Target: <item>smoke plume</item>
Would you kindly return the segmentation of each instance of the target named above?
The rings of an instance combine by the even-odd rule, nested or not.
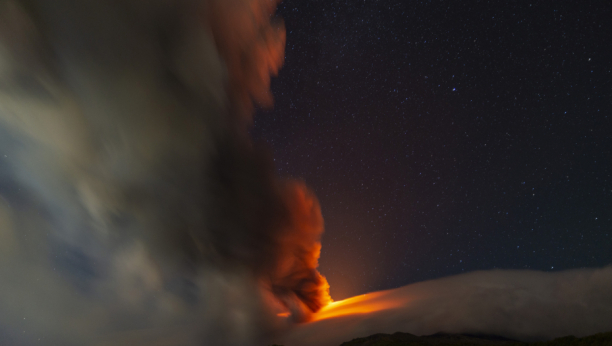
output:
[[[330,305],[315,316],[316,322],[300,325],[290,331],[281,342],[286,345],[299,346],[315,345],[333,346],[352,339],[379,333],[407,332],[417,335],[431,335],[439,332],[495,335],[523,341],[547,340],[568,335],[580,337],[612,330],[612,266],[599,269],[581,269],[550,273],[531,271],[496,270],[476,272],[413,284],[392,290],[372,293]]]
[[[285,34],[282,22],[273,17],[276,1],[264,0],[90,0],[0,0],[0,279],[0,344],[7,345],[213,345],[251,345],[267,337],[278,325],[277,312],[290,309],[294,318],[304,320],[329,301],[326,280],[316,271],[323,223],[317,200],[302,182],[276,179],[268,153],[250,142],[246,131],[254,105],[271,106],[270,78],[283,64]]]

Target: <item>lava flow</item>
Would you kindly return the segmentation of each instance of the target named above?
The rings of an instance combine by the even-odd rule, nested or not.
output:
[[[314,321],[356,314],[365,314],[398,307],[402,305],[406,302],[406,299],[398,299],[393,297],[389,297],[388,291],[382,291],[356,296],[339,301],[335,301],[328,304],[312,316]]]
[[[384,310],[397,308],[405,305],[410,300],[406,297],[393,296],[392,291],[380,291],[353,297],[338,301],[332,301],[310,316],[311,322],[351,315],[366,314]],[[287,312],[283,313],[279,313],[278,316],[283,317],[289,317],[290,313]]]

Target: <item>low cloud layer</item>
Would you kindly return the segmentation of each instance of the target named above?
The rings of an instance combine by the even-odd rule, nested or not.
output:
[[[568,335],[583,336],[601,332],[612,331],[612,266],[599,269],[584,269],[550,273],[533,271],[494,270],[476,272],[413,284],[396,289],[369,294],[361,299],[355,299],[355,303],[321,312],[320,315],[329,315],[333,312],[359,311],[358,307],[369,306],[369,310],[383,309],[366,313],[359,313],[324,319],[296,327],[281,340],[285,345],[298,346],[314,345],[327,346],[338,345],[345,341],[378,333],[406,332],[418,335],[428,335],[440,332],[496,335],[524,341],[545,340]]]
[[[329,299],[325,280],[316,270],[323,224],[318,202],[303,183],[278,179],[267,151],[253,146],[246,133],[254,104],[271,106],[270,79],[283,64],[285,34],[282,22],[272,16],[277,2],[266,0],[150,1],[76,0],[0,0],[0,278],[0,345],[252,345],[269,337],[280,326],[276,312],[291,309],[295,318],[306,319]]]

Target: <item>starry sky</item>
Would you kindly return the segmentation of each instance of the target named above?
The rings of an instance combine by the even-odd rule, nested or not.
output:
[[[287,28],[286,63],[271,87],[275,96],[275,109],[257,112],[251,132],[256,141],[270,148],[280,176],[303,179],[318,195],[326,225],[319,267],[330,283],[332,298],[337,299],[465,272],[498,268],[553,271],[612,265],[612,62],[611,35],[612,3],[604,1],[458,1],[284,0],[277,10]]]

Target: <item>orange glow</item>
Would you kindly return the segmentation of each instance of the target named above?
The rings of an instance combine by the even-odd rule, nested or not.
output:
[[[312,316],[312,321],[316,321],[326,319],[357,314],[365,314],[383,310],[395,308],[404,305],[407,301],[406,297],[404,299],[388,297],[388,291],[381,291],[348,298],[340,301],[331,302],[324,307]]]
[[[287,214],[282,225],[283,232],[278,235],[275,261],[276,267],[272,275],[271,290],[288,310],[292,311],[297,320],[306,319],[311,313],[319,311],[331,301],[328,282],[317,270],[321,247],[320,239],[323,232],[323,220],[318,202],[315,196],[301,181],[288,181],[281,187]]]
[[[286,318],[290,316],[292,314],[289,312],[281,312],[283,313],[279,313],[276,315],[280,317],[284,317]]]

